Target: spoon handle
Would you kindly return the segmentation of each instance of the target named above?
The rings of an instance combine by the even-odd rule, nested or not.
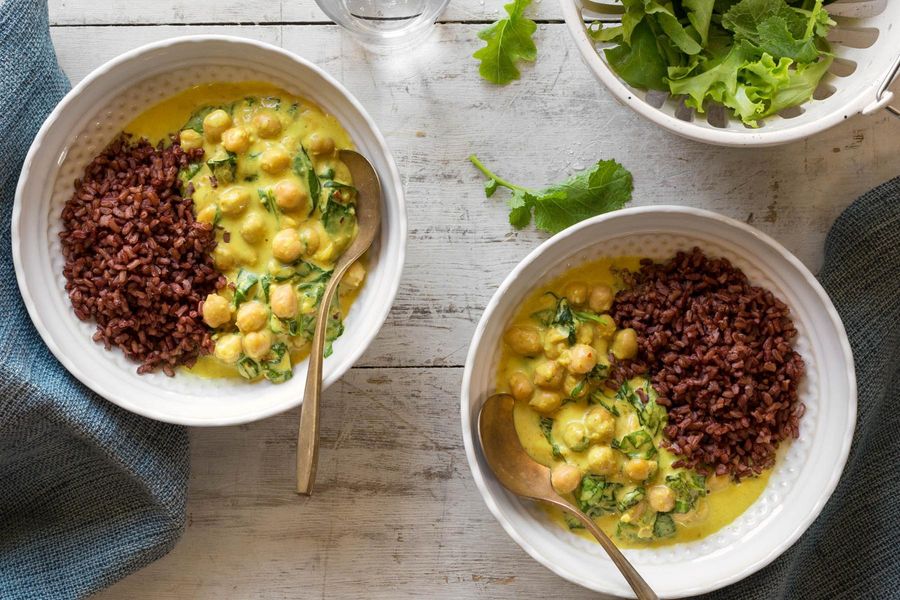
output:
[[[560,505],[581,521],[601,545],[630,585],[639,600],[660,600],[655,593],[605,533],[596,525],[592,519],[576,508],[566,503]]]
[[[300,417],[297,448],[297,493],[303,495],[311,495],[316,473],[319,439],[319,409],[322,381],[323,353],[329,315],[334,295],[345,272],[350,263],[341,261],[334,269],[319,304],[317,318],[309,356],[307,377]]]

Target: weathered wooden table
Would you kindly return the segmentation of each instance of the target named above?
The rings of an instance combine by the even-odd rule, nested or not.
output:
[[[472,484],[462,447],[458,395],[468,343],[485,303],[513,265],[547,236],[531,230],[518,233],[510,229],[503,201],[483,198],[481,177],[465,158],[473,151],[505,177],[540,187],[600,158],[616,158],[635,174],[635,205],[674,203],[711,209],[748,222],[777,238],[815,271],[821,264],[824,235],[841,210],[861,193],[900,172],[900,120],[885,114],[855,118],[813,139],[773,149],[735,150],[704,146],[661,131],[615,102],[582,64],[553,0],[538,0],[529,13],[539,20],[537,64],[524,67],[522,80],[501,89],[481,81],[471,55],[478,46],[477,31],[496,18],[500,0],[454,0],[431,40],[416,53],[393,57],[370,55],[329,22],[311,0],[152,0],[50,0],[53,36],[63,68],[75,83],[108,58],[145,43],[174,36],[201,33],[233,34],[271,42],[316,62],[341,80],[377,120],[398,161],[407,193],[409,228],[407,263],[399,294],[386,325],[359,364],[325,394],[322,447],[316,496],[304,500],[293,494],[296,411],[238,428],[194,429],[188,527],[182,541],[169,555],[99,595],[103,599],[340,598],[588,598],[594,595],[562,580],[532,560],[499,528]]]

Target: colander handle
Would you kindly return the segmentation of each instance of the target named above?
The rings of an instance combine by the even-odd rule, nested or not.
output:
[[[862,110],[862,114],[867,115],[872,113],[880,108],[884,108],[896,116],[900,117],[900,109],[889,104],[894,95],[888,89],[900,71],[900,54],[898,54],[891,69],[881,83],[876,92],[874,102],[870,104]]]

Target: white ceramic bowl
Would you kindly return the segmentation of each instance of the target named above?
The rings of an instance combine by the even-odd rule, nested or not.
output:
[[[678,99],[656,92],[649,93],[626,84],[609,66],[598,46],[587,33],[585,21],[594,19],[585,0],[559,0],[565,21],[583,59],[599,81],[621,102],[652,122],[676,134],[701,142],[726,146],[772,146],[807,138],[858,114],[867,115],[886,107],[895,95],[888,89],[900,67],[900,2],[883,0],[840,0],[826,8],[838,24],[827,37],[837,59],[818,87],[813,99],[796,108],[789,109],[762,121],[759,128],[752,130],[724,112],[715,109],[703,114],[684,108]],[[593,0],[600,4],[610,5],[617,4],[616,0]]]
[[[461,396],[461,418],[466,453],[476,484],[489,508],[510,536],[531,556],[561,576],[588,589],[631,598],[631,590],[599,546],[554,525],[536,504],[518,499],[505,491],[491,474],[477,441],[477,414],[485,398],[494,392],[502,333],[522,302],[536,287],[576,265],[601,256],[640,255],[660,260],[670,258],[675,252],[698,246],[710,255],[724,256],[746,273],[752,283],[769,288],[789,305],[799,334],[795,346],[807,363],[807,372],[799,392],[807,410],[801,421],[800,438],[791,443],[760,498],[733,523],[703,540],[656,549],[625,550],[626,555],[661,597],[674,598],[704,593],[730,584],[764,567],[792,545],[818,515],[837,484],[849,451],[856,415],[856,383],[850,347],[842,323],[823,289],[802,263],[771,238],[742,223],[706,211],[672,206],[629,208],[591,219],[565,230],[541,245],[516,266],[492,297],[475,332],[466,363]]]
[[[189,36],[150,44],[129,52],[101,66],[78,84],[50,114],[30,148],[18,183],[12,220],[13,255],[19,288],[32,320],[51,351],[72,374],[100,395],[126,409],[157,420],[188,425],[212,426],[251,422],[300,405],[307,363],[295,367],[293,380],[276,386],[266,381],[252,384],[239,380],[207,380],[182,374],[170,379],[161,373],[138,376],[135,367],[119,350],[107,351],[91,339],[96,325],[76,319],[64,288],[63,261],[59,239],[62,206],[72,193],[72,183],[87,164],[137,113],[197,82],[263,80],[310,99],[341,121],[359,151],[372,162],[380,176],[383,192],[382,227],[363,290],[347,318],[345,332],[334,344],[334,354],[324,362],[324,386],[333,383],[353,365],[376,335],[385,320],[398,289],[405,254],[406,218],[400,175],[383,138],[362,106],[338,81],[313,64],[280,48],[247,39],[222,36]]]

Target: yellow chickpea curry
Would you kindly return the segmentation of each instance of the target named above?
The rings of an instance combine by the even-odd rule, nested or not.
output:
[[[249,380],[267,379],[278,384],[292,377],[292,365],[308,355],[318,304],[335,263],[358,233],[355,205],[356,193],[348,168],[338,157],[337,150],[354,146],[337,120],[306,99],[291,96],[269,84],[250,83],[216,83],[195,86],[149,109],[126,127],[125,132],[154,142],[166,141],[174,130],[184,150],[203,148],[204,158],[179,173],[186,189],[192,190],[196,219],[216,224],[217,246],[212,254],[217,269],[225,275],[229,285],[203,302],[202,317],[214,331],[215,353],[202,357],[189,371],[205,377],[242,377]],[[343,319],[365,277],[365,265],[356,262],[342,280],[339,297],[328,314],[326,357],[331,351],[331,342],[343,332]]]
[[[736,483],[727,476],[706,477],[690,470],[672,468],[675,457],[660,445],[667,416],[664,407],[655,403],[656,393],[646,379],[636,377],[613,390],[604,385],[612,356],[615,360],[633,358],[638,350],[635,330],[618,328],[609,313],[616,292],[623,287],[615,272],[639,269],[639,257],[623,257],[592,262],[574,269],[534,293],[525,301],[504,336],[497,389],[515,396],[514,420],[521,443],[534,459],[550,468],[553,487],[581,508],[622,548],[656,547],[701,539],[731,522],[759,497],[768,480],[768,473]],[[588,539],[593,539],[578,521],[558,509],[547,506],[551,519]]]

